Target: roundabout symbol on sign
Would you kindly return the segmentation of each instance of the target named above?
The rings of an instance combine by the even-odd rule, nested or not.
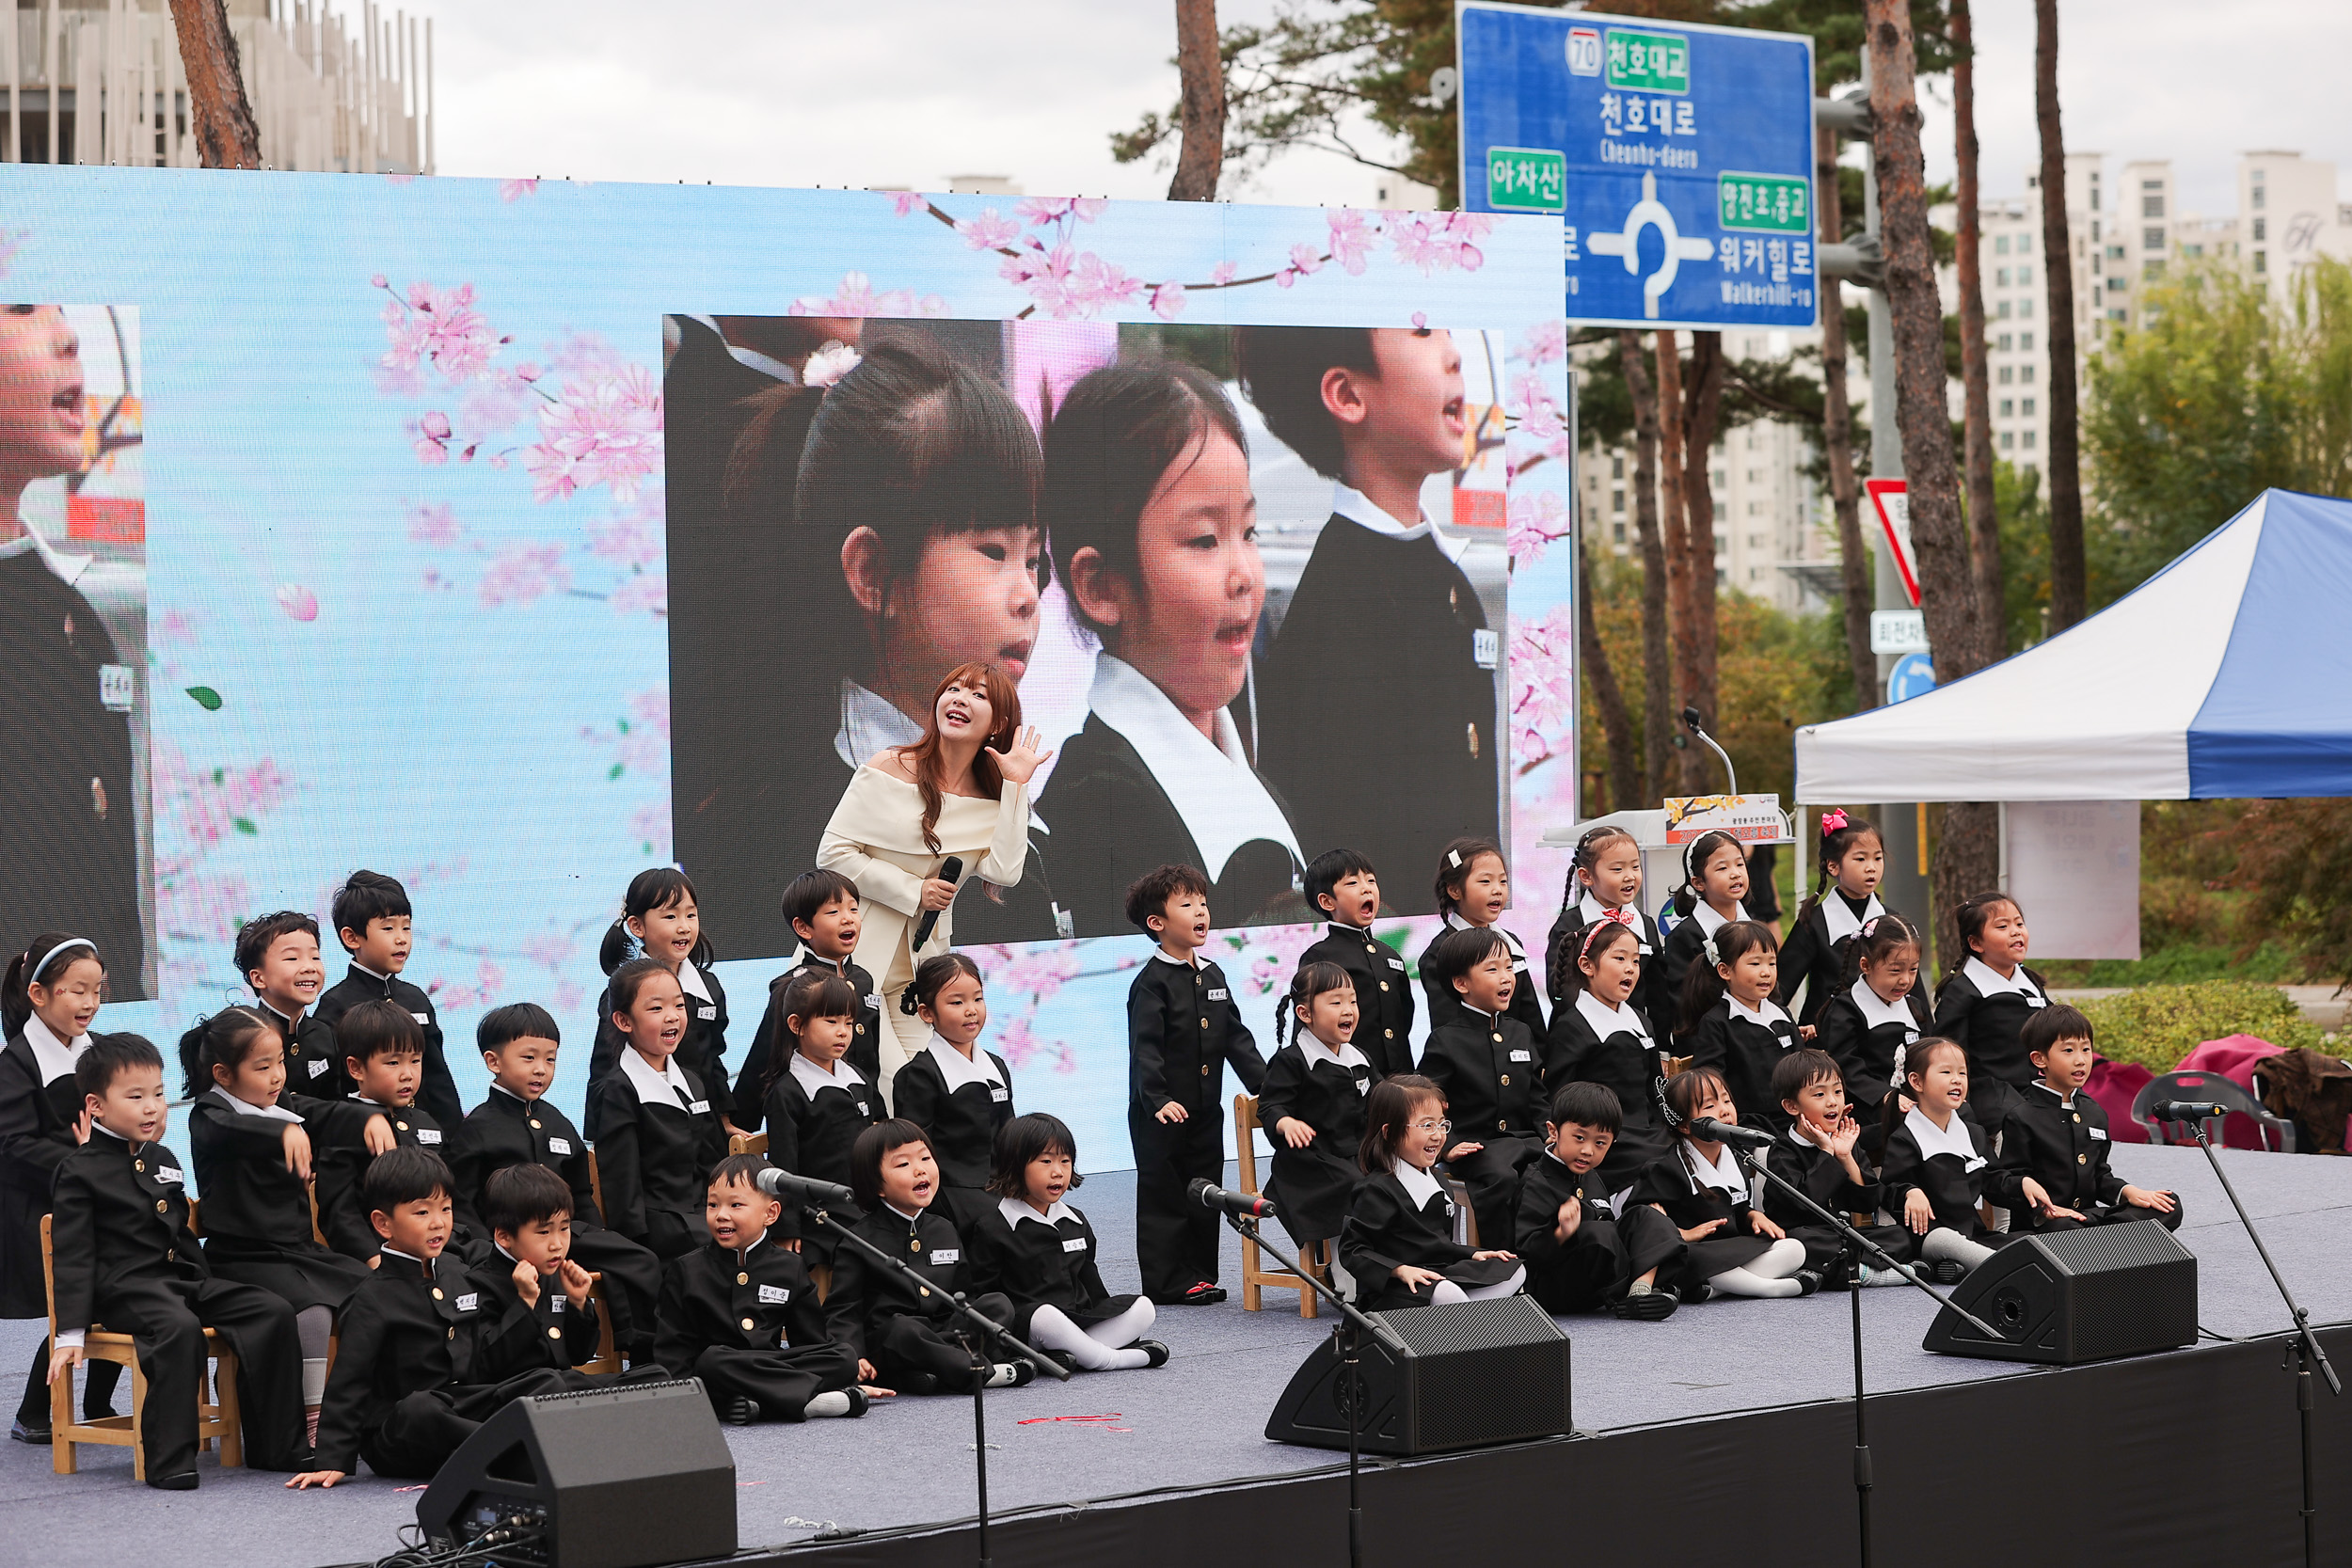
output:
[[[1656,173],[1645,170],[1642,178],[1642,199],[1631,208],[1622,232],[1593,232],[1586,237],[1586,247],[1595,254],[1621,256],[1627,272],[1639,272],[1638,239],[1644,227],[1657,227],[1665,245],[1661,266],[1643,280],[1645,317],[1656,320],[1660,314],[1660,299],[1674,282],[1683,260],[1705,260],[1713,256],[1715,248],[1710,239],[1681,237],[1670,210],[1657,198]]]

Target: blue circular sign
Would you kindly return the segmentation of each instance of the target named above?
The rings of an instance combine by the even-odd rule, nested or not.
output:
[[[1915,652],[1904,656],[1897,661],[1887,678],[1887,700],[1889,704],[1900,703],[1933,689],[1936,684],[1930,654]]]

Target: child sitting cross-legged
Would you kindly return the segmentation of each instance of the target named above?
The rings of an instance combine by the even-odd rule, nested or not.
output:
[[[826,1335],[824,1315],[801,1255],[770,1240],[783,1206],[756,1184],[761,1172],[771,1168],[763,1156],[727,1155],[711,1171],[706,1190],[707,1243],[670,1259],[664,1275],[653,1359],[678,1376],[699,1378],[722,1421],[746,1426],[764,1417],[796,1422],[811,1418],[864,1416],[867,1394],[857,1386],[857,1362],[849,1350]]]
[[[2140,1220],[2154,1220],[2176,1231],[2183,1214],[2177,1194],[2131,1186],[2109,1168],[2111,1143],[2106,1111],[2083,1089],[2096,1061],[2090,1020],[2074,1007],[2056,1004],[2026,1018],[2019,1040],[2042,1076],[2012,1101],[2000,1129],[1999,1154],[1988,1188],[1991,1202],[2008,1208],[2020,1229],[2055,1230]],[[2039,1202],[2026,1190],[2039,1183]]]
[[[472,1271],[486,1298],[481,1371],[494,1381],[536,1369],[572,1369],[593,1360],[599,1346],[601,1325],[591,1272],[570,1256],[573,1197],[564,1179],[547,1166],[533,1163],[510,1165],[492,1174],[487,1182],[485,1225],[491,1239],[492,1252]],[[661,1368],[638,1368],[638,1371],[666,1377]]]
[[[1692,1132],[1691,1123],[1703,1117],[1732,1124],[1740,1120],[1727,1083],[1717,1069],[1694,1066],[1667,1081],[1664,1091],[1667,1108],[1682,1131],[1668,1152],[1644,1174],[1641,1198],[1658,1206],[1677,1226],[1690,1249],[1684,1286],[1685,1301],[1702,1301],[1720,1294],[1757,1297],[1791,1297],[1814,1294],[1821,1283],[1819,1275],[1804,1270],[1807,1250],[1752,1203],[1747,1178],[1728,1147]]]
[[[1384,1078],[1368,1096],[1365,1133],[1358,1156],[1366,1175],[1357,1187],[1338,1242],[1338,1273],[1351,1287],[1355,1302],[1363,1310],[1374,1311],[1516,1293],[1525,1282],[1525,1267],[1506,1249],[1473,1249],[1453,1238],[1455,1205],[1430,1169],[1452,1142],[1445,1096],[1431,1078],[1406,1073]]]
[[[1604,1308],[1618,1318],[1656,1322],[1671,1315],[1679,1302],[1672,1283],[1687,1247],[1674,1223],[1652,1204],[1620,1204],[1598,1177],[1623,1122],[1617,1095],[1605,1085],[1573,1081],[1563,1085],[1550,1101],[1545,1151],[1523,1174],[1514,1235],[1516,1251],[1526,1260],[1529,1291],[1546,1310],[1558,1314]]]
[[[1769,1167],[1835,1215],[1875,1214],[1884,1199],[1878,1177],[1856,1154],[1862,1131],[1848,1103],[1838,1063],[1824,1051],[1804,1047],[1786,1053],[1774,1068],[1770,1087],[1790,1123],[1766,1159]],[[1769,1181],[1762,1194],[1764,1213],[1806,1248],[1806,1267],[1820,1274],[1827,1288],[1903,1284],[1902,1275],[1864,1256],[1856,1269],[1849,1270],[1844,1235]],[[1914,1236],[1901,1226],[1860,1224],[1858,1229],[1897,1263],[1910,1263],[1915,1252]]]

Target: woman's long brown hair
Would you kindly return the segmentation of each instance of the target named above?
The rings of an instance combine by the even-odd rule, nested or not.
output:
[[[944,803],[945,769],[942,740],[936,722],[940,696],[951,685],[978,685],[991,706],[993,724],[972,766],[975,779],[988,799],[1001,800],[1003,779],[990,750],[1008,750],[1023,722],[1017,686],[994,664],[969,660],[950,671],[935,689],[925,716],[923,736],[915,744],[896,748],[913,774],[924,806],[921,824],[925,844],[935,854],[942,847],[934,831]]]

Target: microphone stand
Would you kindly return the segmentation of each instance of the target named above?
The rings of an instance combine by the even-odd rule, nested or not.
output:
[[[990,1547],[985,1425],[985,1386],[993,1365],[985,1351],[992,1338],[1033,1362],[1040,1371],[1066,1382],[1073,1374],[1058,1361],[1038,1351],[972,1306],[961,1292],[941,1298],[957,1320],[957,1332],[972,1358],[977,1513],[978,1562],[981,1568],[993,1568]],[[832,1231],[840,1243],[853,1247],[886,1273],[895,1273],[917,1288],[918,1299],[937,1293],[932,1284],[901,1259],[887,1253],[836,1220],[818,1203],[803,1203],[802,1215],[812,1226]]]
[[[1362,1568],[1359,1432],[1363,1391],[1358,1373],[1359,1336],[1369,1334],[1395,1351],[1405,1348],[1395,1332],[1357,1308],[1305,1266],[1303,1257],[1292,1259],[1299,1278],[1340,1314],[1333,1330],[1335,1351],[1340,1366],[1339,1402],[1345,1406],[1349,1424],[1348,1548],[1350,1568]],[[1243,1237],[1279,1258],[1285,1254],[1262,1238],[1256,1219],[1225,1212],[1227,1222]]]
[[[1769,1167],[1758,1147],[1740,1147],[1740,1158],[1752,1173],[1788,1196],[1838,1233],[1849,1266],[1854,1386],[1854,1422],[1853,1479],[1857,1496],[1861,1564],[1867,1568],[1873,1562],[1870,1497],[1874,1482],[1871,1452],[1867,1436],[1861,1304],[1862,1285],[1856,1275],[1865,1256],[1910,1282],[1994,1340],[2004,1337],[1919,1277],[1908,1265],[1899,1263],[1841,1216],[1824,1207]]]
[[[2201,1118],[2189,1123],[2198,1143],[2274,1281],[2296,1325],[2295,1354],[2297,1361],[2297,1404],[2299,1415],[2302,1466],[2301,1513],[2306,1568],[2315,1568],[2317,1559],[2316,1507],[2312,1433],[2315,1402],[2312,1374],[2314,1362],[2327,1379],[2332,1395],[2342,1395],[2342,1385],[2309,1323],[2308,1313],[2296,1301],[2217,1159]]]

